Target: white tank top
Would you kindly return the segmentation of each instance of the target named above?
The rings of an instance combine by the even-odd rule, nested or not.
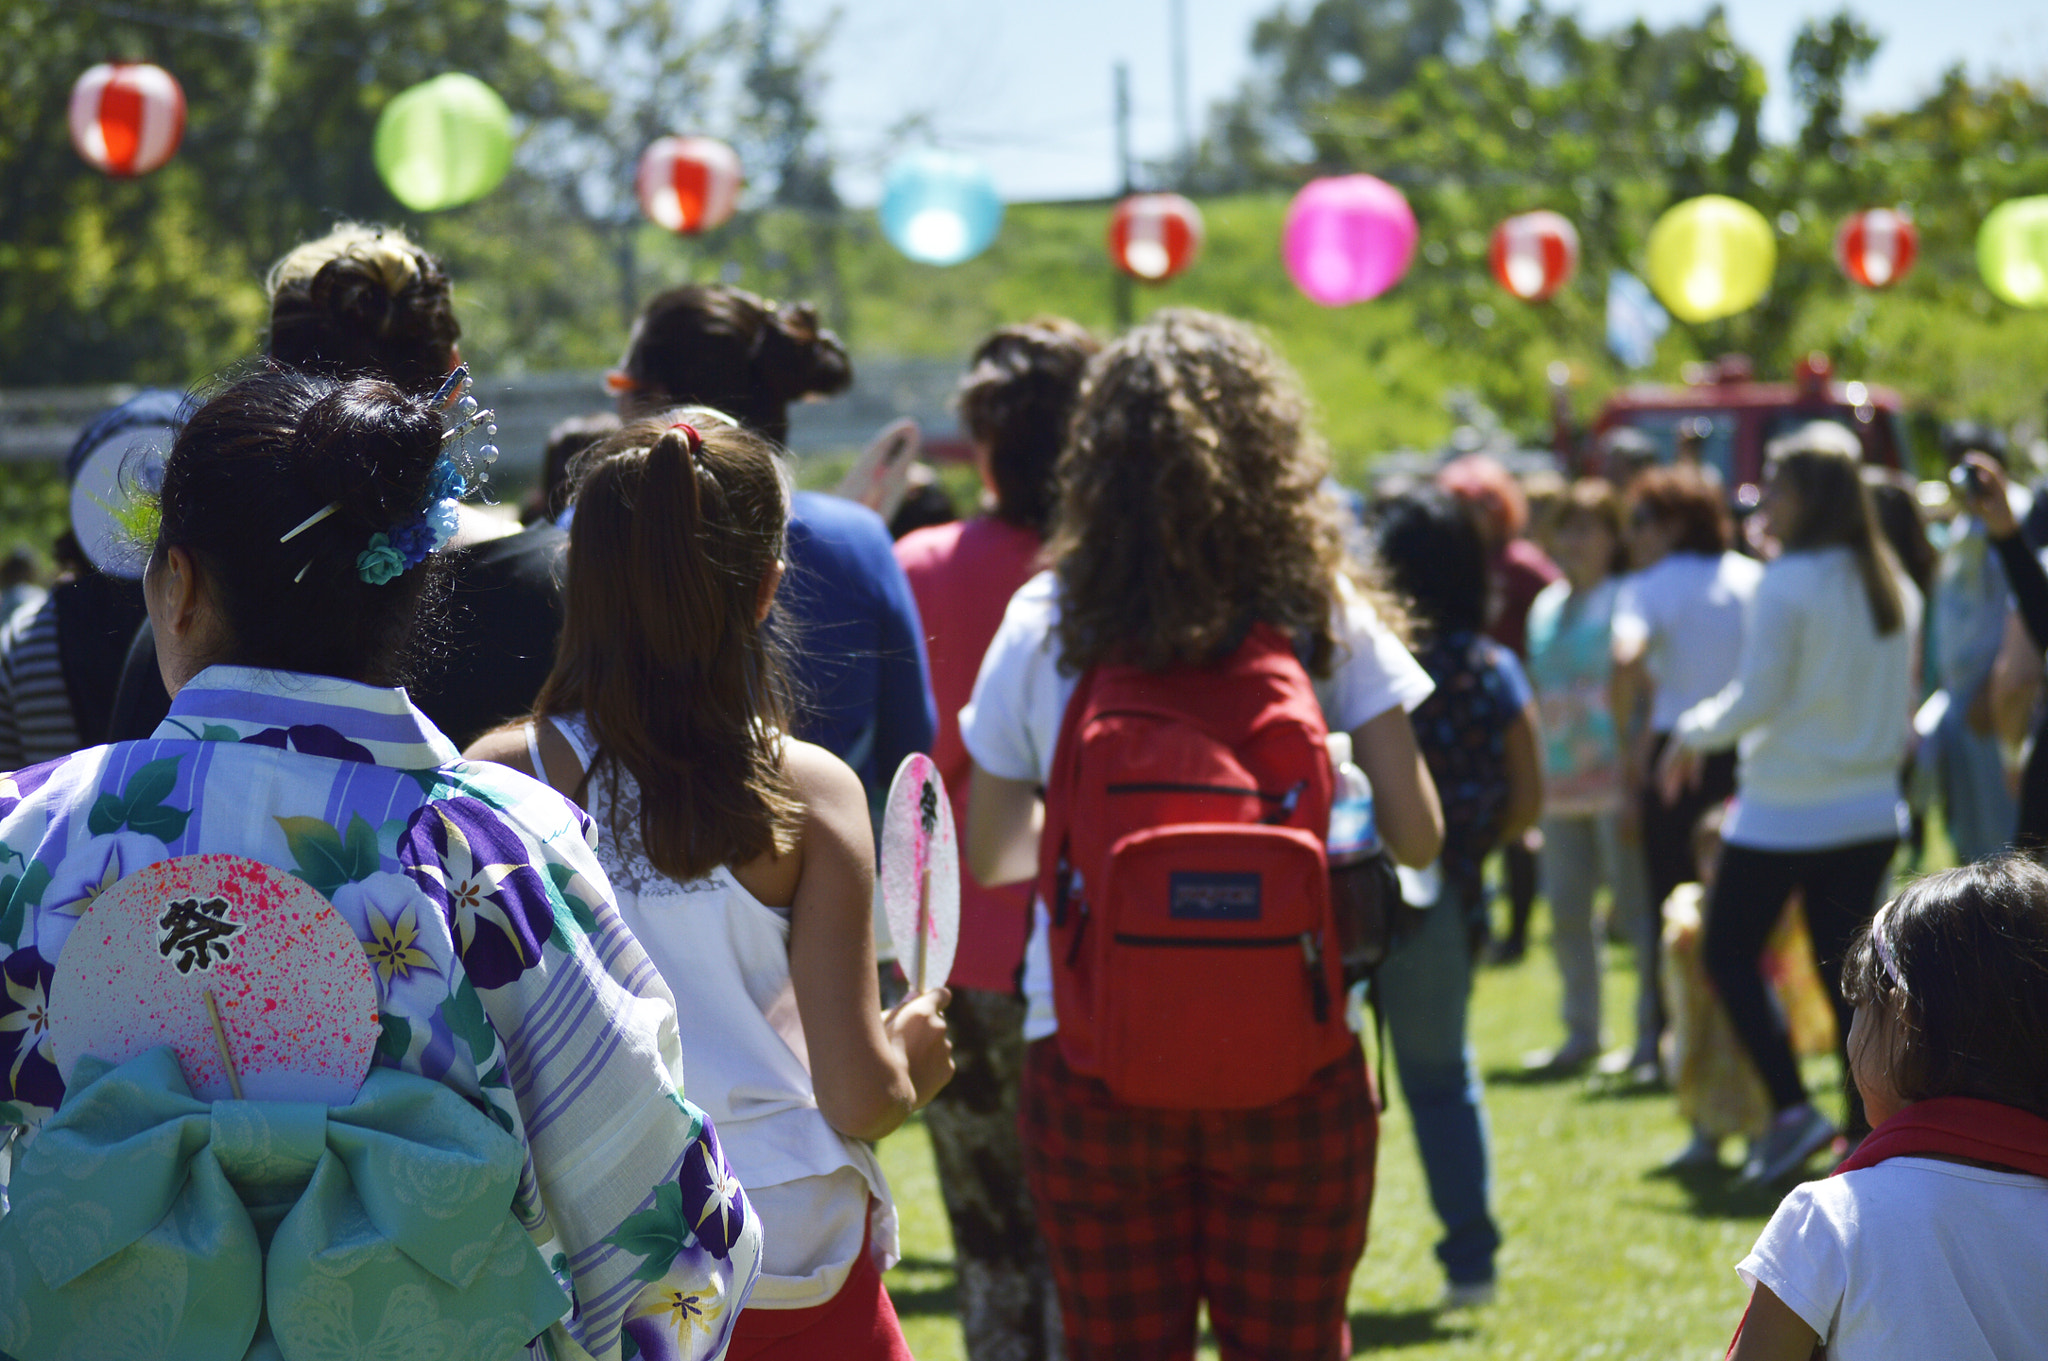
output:
[[[819,1112],[789,969],[789,912],[764,906],[722,866],[697,881],[677,882],[652,866],[640,835],[640,789],[632,775],[609,762],[589,779],[584,802],[600,833],[596,856],[611,883],[621,916],[676,997],[688,1098],[710,1116],[725,1154],[765,1227],[763,1273],[749,1307],[800,1308],[827,1302],[845,1281],[867,1229],[879,1268],[900,1259],[896,1215],[884,1175],[871,1146],[837,1133]],[[583,715],[552,718],[584,770],[590,769],[596,743]],[[532,726],[526,735],[536,771],[543,769]]]

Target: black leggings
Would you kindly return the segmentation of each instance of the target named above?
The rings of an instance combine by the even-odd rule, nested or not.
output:
[[[1772,851],[1737,845],[1725,845],[1709,898],[1703,946],[1706,967],[1737,1034],[1755,1062],[1777,1111],[1788,1109],[1807,1100],[1782,1014],[1771,1001],[1759,966],[1766,942],[1794,889],[1804,890],[1804,908],[1817,966],[1838,1020],[1838,1048],[1847,1074],[1846,1043],[1852,1012],[1840,995],[1840,969],[1850,938],[1874,916],[1878,893],[1896,848],[1896,837],[1818,850]],[[1849,1084],[1851,1134],[1866,1128],[1854,1083]]]

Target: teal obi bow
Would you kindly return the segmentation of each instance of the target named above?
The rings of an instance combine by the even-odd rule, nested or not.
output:
[[[376,1068],[347,1107],[272,1101],[199,1101],[191,1095],[171,1049],[161,1047],[115,1067],[90,1057],[79,1060],[65,1102],[15,1164],[10,1211],[0,1222],[0,1349],[23,1361],[145,1357],[192,1361],[311,1361],[332,1357],[500,1358],[525,1356],[526,1344],[567,1312],[570,1302],[509,1210],[525,1160],[521,1145],[449,1088],[414,1075]]]

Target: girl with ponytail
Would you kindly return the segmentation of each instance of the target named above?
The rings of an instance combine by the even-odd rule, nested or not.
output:
[[[1793,891],[1801,891],[1819,970],[1834,1003],[1845,1070],[1852,1009],[1840,990],[1841,967],[1851,940],[1870,920],[1905,820],[1898,779],[1917,695],[1912,673],[1922,602],[1881,533],[1861,473],[1861,445],[1844,427],[1822,420],[1772,442],[1760,512],[1782,551],[1764,570],[1747,613],[1737,675],[1719,692],[1681,713],[1659,766],[1660,796],[1671,804],[1699,777],[1703,754],[1740,746],[1736,795],[1723,824],[1724,849],[1708,903],[1703,948],[1708,970],[1736,1031],[1764,1079],[1777,1115],[1743,1170],[1746,1181],[1768,1183],[1789,1175],[1836,1135],[1834,1127],[1808,1100],[1782,1015],[1769,998],[1758,966],[1765,942]],[[1852,1090],[1849,1136],[1869,1131]]]
[[[627,923],[676,995],[693,999],[682,1015],[684,1063],[767,1235],[762,1279],[735,1333],[731,1357],[816,1355],[896,1361],[910,1356],[878,1271],[898,1258],[894,1206],[869,1142],[892,1132],[951,1077],[943,987],[882,1013],[871,931],[872,839],[861,782],[837,756],[787,735],[792,708],[777,634],[763,627],[783,575],[790,492],[772,445],[713,410],[691,407],[629,424],[579,458],[568,565],[567,612],[555,663],[528,723],[486,736],[471,754],[531,772],[579,802],[598,824],[599,855]]]

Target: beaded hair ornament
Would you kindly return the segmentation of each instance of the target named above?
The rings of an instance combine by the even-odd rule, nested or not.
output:
[[[493,410],[482,408],[470,391],[474,383],[465,364],[454,369],[430,400],[437,410],[455,393],[454,419],[442,434],[442,452],[432,471],[426,496],[414,515],[384,531],[374,533],[356,559],[357,574],[366,584],[385,585],[447,546],[457,532],[459,502],[474,489],[490,500],[489,472],[501,452],[494,443],[484,442],[472,454],[466,437],[480,425],[487,440],[498,433]],[[290,541],[342,509],[339,501],[329,503],[280,537],[280,544]],[[310,559],[292,579],[301,582],[313,563]]]
[[[1874,917],[1870,929],[1870,937],[1881,968],[1893,986],[1903,993],[1909,992],[1898,963],[1889,925],[1889,917],[1896,900],[1891,900],[1882,905]]]

